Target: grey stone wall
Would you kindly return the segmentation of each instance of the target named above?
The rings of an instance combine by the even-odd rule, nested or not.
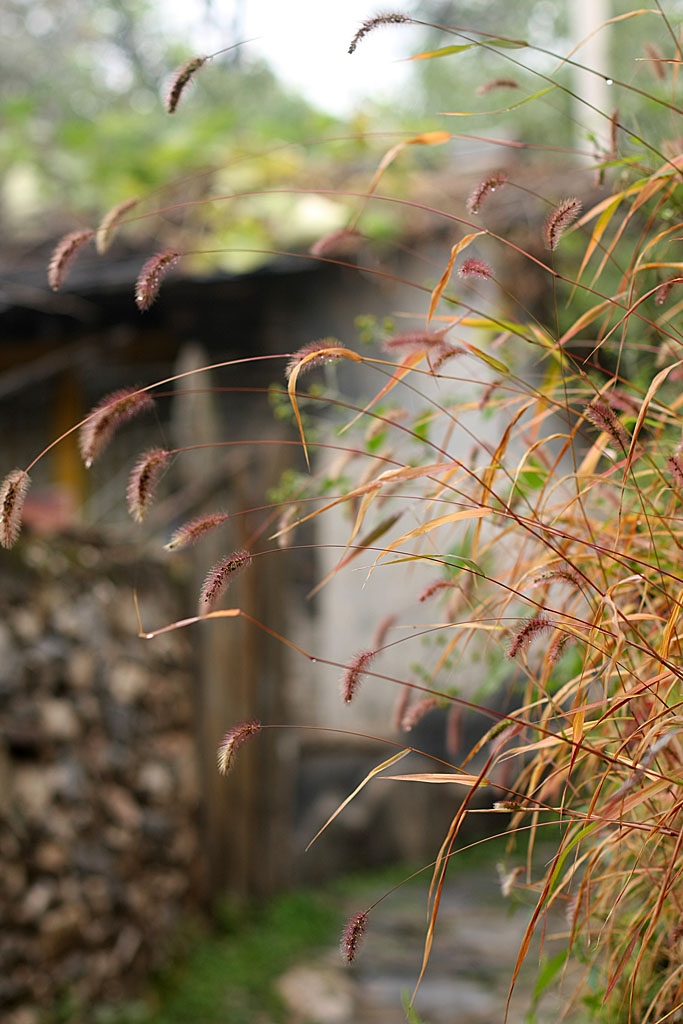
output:
[[[202,878],[197,821],[199,807],[188,640],[180,633],[170,633],[149,644],[138,638],[131,590],[136,585],[145,617],[157,624],[172,621],[181,610],[181,600],[162,564],[131,564],[128,549],[105,544],[95,536],[29,541],[0,559],[0,851],[0,1018],[30,1024],[66,1001],[77,1007],[125,996],[164,957],[176,921],[202,897]]]

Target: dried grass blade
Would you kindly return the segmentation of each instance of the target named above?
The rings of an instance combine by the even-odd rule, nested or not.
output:
[[[392,147],[383,156],[371,181],[360,208],[349,224],[349,229],[353,231],[368,201],[374,192],[384,172],[394,160],[408,145],[436,145],[444,143],[451,139],[451,133],[440,130],[420,134],[411,138],[401,141]]]
[[[361,496],[376,489],[379,484],[392,483],[402,480],[411,479],[422,476],[427,476],[441,469],[448,469],[459,466],[451,462],[443,462],[420,467],[401,467],[397,470],[385,471],[373,480],[352,490],[310,513],[297,519],[268,538],[274,540],[296,527],[314,518],[336,506]]]
[[[445,270],[431,295],[430,304],[426,322],[428,326],[450,278],[455,260],[460,252],[467,248],[475,238],[486,233],[483,231],[479,231],[465,236],[455,245],[451,249],[451,253]]]
[[[390,379],[361,411],[347,424],[338,431],[339,437],[355,425],[355,423],[403,379],[410,371],[423,357],[423,352],[411,353],[397,365],[397,369]]]
[[[632,953],[645,922],[641,922],[624,952],[607,986],[603,999],[603,1005],[606,1003],[614,987],[618,981]]]
[[[504,1020],[508,1018],[510,1004],[516,981],[529,948],[538,918],[549,894],[552,892],[567,855],[576,844],[596,827],[597,823],[593,822],[580,830],[573,840],[564,847],[559,849],[554,862],[553,867],[543,888],[524,935],[511,980],[506,1001],[505,1015]]]
[[[620,204],[626,193],[618,193],[610,202],[600,215],[594,228],[579,269],[576,280],[573,292],[578,286],[582,275],[592,255],[599,243],[613,216]],[[579,221],[579,225],[594,214],[592,210],[586,216]]]
[[[368,578],[372,574],[380,559],[405,542],[427,533],[445,524],[475,518],[479,519],[494,513],[494,509],[490,508],[474,507],[465,509],[429,520],[393,541],[378,555],[368,574]]]
[[[553,84],[545,87],[517,102],[505,107],[486,111],[445,111],[439,112],[444,116],[455,116],[470,117],[488,115],[488,116],[501,114],[518,108],[558,88],[558,85]]]
[[[330,824],[355,797],[376,775],[386,768],[400,760],[410,752],[409,748],[401,751],[374,768],[363,780],[349,796],[342,802],[328,819],[322,827],[311,840],[306,847],[306,852]]]
[[[412,781],[430,783],[454,783],[470,787],[478,785],[489,785],[493,784],[489,780],[481,778],[477,775],[445,773],[418,773],[412,774],[384,776],[385,779],[403,781]]]
[[[362,357],[348,348],[341,346],[330,346],[330,349],[318,349],[307,354],[294,366],[289,377],[287,385],[288,394],[297,424],[307,465],[310,471],[310,461],[303,426],[296,396],[296,385],[299,374],[306,364],[315,359],[320,359],[321,355],[328,355],[332,357],[345,358],[358,362],[363,362]]]
[[[469,790],[451,823],[447,834],[437,856],[429,892],[429,900],[433,902],[424,946],[423,959],[419,976],[411,996],[410,1004],[412,1005],[423,979],[429,959],[433,942],[434,931],[447,868],[450,860],[450,854],[461,825],[467,812],[468,805],[478,787],[476,782]],[[478,777],[479,781],[483,780],[492,763],[495,756],[493,752],[486,761]]]
[[[662,658],[668,658],[671,641],[676,623],[681,613],[683,597],[683,589],[681,589],[678,594],[663,633],[662,638],[658,652]]]
[[[642,402],[638,417],[633,429],[631,443],[626,463],[625,472],[629,470],[633,461],[637,438],[648,410],[651,401],[660,386],[671,372],[682,364],[683,360],[678,361],[666,367],[656,374],[651,383]]]
[[[347,565],[365,549],[381,537],[397,522],[402,513],[398,512],[388,516],[361,538],[351,551],[347,552],[319,583],[308,592],[307,598],[311,599],[316,594],[335,576],[337,572]]]

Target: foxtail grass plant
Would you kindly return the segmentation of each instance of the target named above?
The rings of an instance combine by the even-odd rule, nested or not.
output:
[[[594,1020],[648,1024],[683,1019],[683,659],[683,454],[682,213],[683,148],[678,95],[680,26],[656,0],[652,8],[627,11],[599,30],[615,35],[637,26],[646,44],[639,57],[608,80],[619,108],[602,111],[607,141],[591,138],[578,149],[508,142],[508,152],[526,157],[487,173],[460,203],[438,207],[380,189],[386,171],[410,150],[450,144],[467,118],[463,111],[444,113],[442,128],[401,138],[388,149],[364,188],[283,188],[282,192],[324,194],[348,208],[348,223],[296,257],[330,262],[391,279],[391,266],[374,258],[367,211],[377,207],[420,214],[449,236],[450,254],[410,282],[424,304],[405,332],[370,326],[380,349],[324,337],[283,355],[283,377],[273,394],[292,409],[292,444],[301,450],[301,471],[260,514],[271,543],[227,555],[207,572],[198,615],[140,634],[147,637],[209,618],[250,618],[241,608],[215,608],[231,576],[277,556],[299,526],[343,508],[349,510],[348,538],[330,578],[363,563],[369,573],[392,573],[386,607],[378,608],[376,644],[368,648],[349,636],[348,661],[337,666],[341,682],[340,713],[372,679],[389,680],[397,701],[387,712],[387,737],[377,737],[378,765],[336,813],[382,770],[386,774],[413,747],[391,731],[391,716],[406,732],[434,705],[446,709],[454,729],[463,707],[479,712],[483,734],[469,754],[408,778],[426,785],[445,782],[464,795],[432,866],[423,964],[416,966],[415,998],[428,965],[441,897],[465,818],[482,802],[499,813],[500,831],[535,846],[546,832],[560,838],[541,873],[518,868],[505,876],[504,891],[534,893],[534,904],[510,984],[511,993],[535,931],[543,931],[548,912],[560,909],[565,923],[556,972],[576,961],[566,1012],[588,1005]],[[497,63],[495,77],[471,83],[478,122],[489,107],[491,119],[553,97],[591,108],[569,83],[583,51],[553,54],[532,39],[503,38],[460,25],[429,25],[443,43],[412,59],[459,61],[470,51]],[[73,231],[57,245],[48,274],[52,288],[64,287],[70,264],[134,221],[158,222],[165,211],[138,197],[121,203],[90,230]],[[77,428],[88,467],[123,423],[159,402],[165,381],[108,395]],[[149,256],[136,283],[135,300],[142,311],[160,300],[173,268],[203,256],[190,241],[184,250],[175,237],[174,247]],[[473,651],[505,680],[515,703],[504,711],[463,697],[456,680]],[[133,520],[144,518],[163,469],[183,453],[150,447],[134,466],[127,494]],[[0,542],[16,543],[31,466],[8,473],[1,493]],[[424,634],[439,640],[424,650],[419,670],[396,678],[382,672],[382,652]],[[319,388],[319,366],[354,362],[367,394],[360,402]],[[218,770],[228,772],[240,745],[278,722],[226,723]],[[374,30],[426,24],[403,10],[368,18],[351,41],[349,51],[371,46]],[[314,454],[326,448],[345,453],[344,484],[324,498]],[[501,230],[492,212],[498,193],[524,201],[525,243],[513,230]],[[168,112],[192,102],[184,86],[201,78],[207,58],[194,58],[180,68],[170,86]],[[219,510],[177,529],[166,547],[179,548],[220,527],[227,515]],[[354,961],[374,907],[355,915],[342,933],[342,955]],[[412,604],[413,630],[393,632],[391,594]],[[482,440],[466,415],[474,408],[501,428],[493,441]],[[340,431],[314,425],[315,409],[335,407]],[[202,200],[210,216],[241,199],[231,193]],[[410,596],[416,563],[431,570],[433,581]],[[546,302],[528,305],[524,281],[538,280]],[[536,159],[545,167],[545,195],[531,186]],[[280,638],[304,658],[314,658],[292,638]]]

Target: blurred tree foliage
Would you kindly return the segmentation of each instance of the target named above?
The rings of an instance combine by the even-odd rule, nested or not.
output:
[[[438,59],[417,61],[420,87],[415,103],[428,104],[431,110],[477,112],[473,118],[448,119],[453,130],[511,137],[527,142],[554,145],[582,145],[589,136],[585,117],[575,108],[569,95],[556,89],[530,103],[519,102],[550,84],[540,76],[551,76],[572,91],[577,87],[571,68],[558,69],[558,60],[553,54],[569,55],[579,40],[575,36],[576,28],[571,16],[577,0],[518,0],[514,3],[487,0],[423,0],[420,17],[433,24],[462,26],[465,37],[482,40],[484,46]],[[619,20],[600,30],[606,43],[607,69],[614,77],[645,91],[658,93],[672,101],[676,88],[669,64],[657,67],[651,58],[656,51],[674,58],[675,42],[672,35],[683,12],[682,0],[654,0],[653,4],[639,5],[630,0],[609,0],[607,16],[616,20],[638,8],[652,7],[652,14]],[[674,132],[673,116],[636,93],[614,89],[613,104],[638,134],[653,136],[652,117],[661,122],[668,118]],[[497,49],[470,29],[495,36],[530,41],[537,49]],[[426,29],[425,51],[449,45],[441,29]],[[477,92],[498,77],[515,79],[519,88]],[[586,49],[579,49],[572,58],[580,64],[586,59]],[[662,123],[654,134],[666,137],[668,127]],[[455,37],[452,41],[455,45],[466,40]],[[504,109],[518,104],[514,112]]]
[[[15,229],[29,227],[45,210],[58,208],[64,216],[94,217],[127,196],[150,192],[173,179],[213,164],[223,164],[244,154],[275,147],[279,140],[289,142],[332,133],[333,119],[286,90],[267,67],[236,50],[220,56],[202,68],[201,83],[191,85],[180,109],[170,118],[163,108],[170,73],[193,53],[186,42],[163,33],[163,6],[146,0],[98,0],[98,4],[84,4],[78,0],[5,0],[0,13],[0,32],[5,40],[0,89],[0,156],[2,215]],[[218,41],[218,46],[232,44],[230,39]]]
[[[440,59],[414,61],[414,85],[389,106],[367,105],[345,124],[288,89],[245,47],[220,55],[203,68],[172,117],[163,111],[170,73],[194,53],[188,40],[169,37],[160,0],[100,0],[94,5],[75,0],[5,0],[0,11],[0,28],[5,44],[0,77],[0,215],[6,232],[31,237],[46,230],[43,213],[58,211],[54,231],[97,222],[102,212],[129,196],[150,194],[177,179],[183,179],[183,189],[166,191],[150,208],[215,194],[282,187],[364,189],[381,154],[397,140],[390,132],[423,132],[434,128],[567,146],[571,99],[559,90],[501,115],[488,112],[517,103],[546,84],[533,72],[551,73],[556,61],[533,50],[477,48]],[[553,0],[457,0],[428,0],[406,5],[411,14],[428,22],[460,25],[501,36],[526,37],[555,53],[571,49],[567,5]],[[293,244],[344,225],[343,201],[270,196],[253,203],[246,199],[225,218],[212,212],[211,235],[217,246]],[[669,53],[673,45],[662,17],[626,21],[609,30],[622,78],[652,88],[653,64],[638,61],[646,39]],[[452,155],[448,147],[412,147],[389,169],[386,190],[410,182],[416,167],[439,167]],[[615,89],[615,100],[636,126],[651,114],[638,98]],[[520,88],[478,94],[478,88],[501,75],[517,79]],[[414,35],[396,27],[396,59],[414,54]],[[448,36],[424,27],[420,47],[426,50],[448,45]],[[356,134],[355,141],[296,146],[296,142]],[[183,214],[201,237],[204,210]],[[474,118],[440,117],[439,111],[480,111]],[[367,212],[383,233],[382,211],[375,206]],[[614,15],[629,8],[630,0],[611,0]],[[664,6],[672,16],[683,8],[682,0],[671,0]],[[216,32],[216,48],[236,40]],[[373,141],[365,135],[379,128],[387,134]],[[196,12],[210,21],[211,2]],[[672,89],[670,70],[661,90]],[[203,176],[196,173],[211,166],[218,169]],[[372,37],[361,45],[371,49]]]

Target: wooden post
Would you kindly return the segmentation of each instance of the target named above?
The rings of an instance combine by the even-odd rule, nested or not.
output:
[[[280,644],[243,619],[209,621],[193,627],[192,638],[197,650],[197,726],[198,752],[203,801],[201,846],[206,853],[210,902],[227,891],[238,898],[271,893],[288,879],[287,837],[294,775],[278,762],[278,748],[287,749],[288,745],[277,742],[277,732],[265,730],[240,751],[235,767],[226,779],[216,770],[216,750],[224,732],[241,721],[256,719],[269,724],[282,723],[285,703],[284,650]],[[212,566],[237,548],[250,547],[256,520],[246,510],[262,504],[267,487],[277,480],[284,463],[279,448],[209,448],[181,454],[178,469],[186,488],[196,482],[199,493],[206,475],[223,476],[225,482],[207,502],[192,511],[192,517],[226,510],[232,518],[192,548],[190,602],[196,602],[204,578]],[[286,551],[254,558],[251,567],[232,583],[218,607],[239,607],[277,631],[285,632],[286,580],[284,569]],[[232,440],[239,435],[240,424],[221,423],[207,373],[180,380],[178,389],[197,388],[196,394],[178,394],[174,409],[174,442],[179,446],[222,440],[227,429]],[[196,345],[183,350],[176,370],[180,373],[205,365],[210,360]]]

